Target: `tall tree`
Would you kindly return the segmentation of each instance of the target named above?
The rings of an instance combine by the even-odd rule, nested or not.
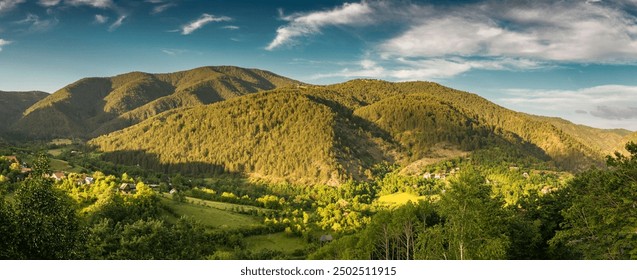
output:
[[[51,180],[41,177],[31,177],[23,182],[16,192],[15,197],[15,214],[17,229],[17,244],[21,257],[28,259],[65,259],[74,258],[77,254],[78,243],[81,231],[79,221],[71,198],[60,190],[54,188]]]
[[[15,247],[16,230],[15,219],[13,211],[11,209],[9,204],[5,202],[3,195],[0,192],[0,259],[13,259],[17,257],[16,246]]]
[[[625,148],[631,153],[628,157],[616,152],[615,157],[609,157],[607,162],[610,170],[594,170],[580,174],[567,186],[573,203],[563,211],[564,221],[564,229],[558,232],[551,242],[553,246],[564,245],[572,250],[579,257],[587,259],[632,259],[637,258],[637,143],[628,143]]]
[[[460,175],[458,179],[452,181],[450,190],[445,193],[440,203],[440,213],[444,220],[444,225],[442,229],[445,238],[444,249],[439,251],[444,252],[444,256],[437,256],[439,258],[463,260],[468,259],[506,259],[506,252],[510,242],[506,234],[506,225],[503,218],[507,215],[502,207],[504,203],[500,198],[491,198],[491,188],[485,184],[485,178],[473,171],[467,171]]]

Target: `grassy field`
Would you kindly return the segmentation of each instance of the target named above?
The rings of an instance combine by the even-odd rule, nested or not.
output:
[[[232,229],[261,224],[261,219],[257,217],[235,213],[228,211],[197,204],[187,203],[178,203],[166,197],[162,197],[162,202],[171,207],[176,212],[177,217],[172,216],[168,217],[168,221],[172,219],[177,220],[178,217],[185,216],[197,221],[206,226],[224,229]]]
[[[253,206],[236,204],[221,202],[205,200],[191,197],[186,197],[187,201],[196,204],[202,204],[206,206],[221,210],[228,210],[230,211],[234,209],[250,210],[254,210],[262,212],[270,212],[274,210]]]
[[[253,236],[248,237],[245,239],[246,243],[246,249],[254,251],[260,251],[266,249],[276,251],[281,251],[285,253],[291,253],[299,249],[304,249],[307,245],[303,239],[296,237],[289,237],[284,234],[286,233],[272,233],[274,234],[269,234]]]
[[[49,142],[50,144],[59,145],[69,145],[73,143],[74,142],[70,139],[55,139]]]
[[[81,172],[79,167],[73,167],[68,164],[68,162],[61,160],[55,159],[51,159],[50,162],[50,169],[54,171],[58,171],[73,172],[77,173]]]
[[[48,154],[52,155],[50,156],[54,156],[56,157],[60,155],[62,153],[63,149],[61,148],[57,149],[54,149],[48,150]]]
[[[418,196],[413,194],[401,192],[400,193],[396,193],[379,197],[378,202],[382,204],[390,207],[403,205],[410,201],[413,203],[417,203],[419,200],[423,200],[427,198],[424,196]]]

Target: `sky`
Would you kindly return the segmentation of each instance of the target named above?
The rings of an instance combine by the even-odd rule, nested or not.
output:
[[[371,0],[363,1],[231,0],[150,0],[128,1],[104,0],[0,0],[0,90],[9,91],[39,90],[53,92],[81,78],[111,76],[133,71],[165,73],[212,65],[232,65],[266,70],[311,84],[331,84],[359,78],[373,78],[399,82],[419,80],[437,82],[443,85],[477,94],[507,108],[532,114],[560,117],[576,123],[603,128],[637,129],[637,0],[487,1],[445,1]]]

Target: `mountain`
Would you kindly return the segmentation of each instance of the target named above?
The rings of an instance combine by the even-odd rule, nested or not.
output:
[[[24,111],[23,115],[11,128],[25,136],[43,138],[68,137],[90,138],[130,126],[157,114],[174,108],[194,106],[213,103],[264,90],[301,83],[266,71],[227,66],[205,67],[180,72],[165,74],[154,74],[134,72],[107,78],[85,78],[63,88],[34,104]]]
[[[637,134],[625,129],[601,129],[575,124],[559,118],[552,117],[532,116],[541,121],[547,122],[573,137],[578,141],[589,147],[595,149],[597,153],[604,155],[612,154],[617,151],[625,151],[624,146],[630,139],[631,135],[637,135]],[[637,137],[632,138],[637,139]]]
[[[38,91],[20,92],[8,92],[0,91],[0,119],[3,119],[0,123],[0,131],[5,132],[14,123],[21,118],[23,112],[28,108],[40,100],[45,98],[50,94]]]
[[[91,140],[90,144],[105,152],[108,159],[121,163],[136,164],[169,172],[181,172],[203,175],[222,172],[241,173],[270,180],[336,185],[348,179],[365,179],[376,164],[387,161],[405,166],[438,160],[483,149],[496,149],[512,151],[518,156],[530,157],[543,161],[551,162],[564,169],[575,170],[601,164],[610,142],[624,137],[627,131],[601,130],[575,125],[562,120],[533,116],[506,109],[476,95],[428,82],[393,83],[375,80],[355,80],[345,83],[326,86],[312,86],[306,85],[276,89],[203,106],[171,110],[132,126]],[[594,141],[601,138],[610,139],[608,143],[601,144]],[[590,133],[601,135],[594,137],[583,137]]]

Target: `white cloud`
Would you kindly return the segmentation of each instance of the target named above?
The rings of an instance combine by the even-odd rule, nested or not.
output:
[[[59,22],[57,19],[49,19],[41,20],[39,16],[32,14],[29,13],[25,19],[14,22],[17,24],[24,25],[29,25],[28,31],[35,32],[45,31],[54,26]]]
[[[346,3],[341,6],[328,11],[323,11],[289,15],[291,16],[283,16],[282,11],[279,12],[282,18],[290,23],[286,25],[278,28],[276,37],[273,40],[265,49],[272,50],[281,46],[288,44],[294,40],[295,38],[320,33],[321,29],[326,26],[353,25],[368,25],[373,23],[377,20],[374,17],[374,10],[367,1],[359,3]]]
[[[184,36],[190,34],[198,29],[202,28],[205,25],[211,22],[220,22],[229,21],[232,19],[229,17],[224,16],[218,17],[216,17],[212,15],[208,14],[202,14],[202,16],[192,22],[188,24],[183,26],[181,32]]]
[[[162,13],[163,12],[168,9],[172,7],[174,7],[177,5],[174,3],[166,3],[164,4],[163,4],[156,6],[153,8],[151,13],[154,14]]]
[[[172,7],[178,6],[177,5],[176,1],[162,0],[147,0],[144,2],[150,3],[156,5],[151,9],[151,14],[156,14],[161,13]]]
[[[97,8],[105,9],[110,8],[114,8],[115,6],[114,2],[111,0],[65,0],[65,3],[69,5],[76,6],[91,6]]]
[[[311,77],[314,79],[320,79],[336,77],[347,78],[377,78],[400,81],[443,79],[452,77],[474,69],[503,70],[508,70],[512,71],[533,69],[542,67],[541,63],[525,59],[515,59],[507,58],[476,60],[470,60],[459,57],[451,58],[433,58],[413,59],[401,58],[386,60],[381,59],[376,61],[369,59],[365,59],[356,64],[354,68],[348,67],[334,73],[320,74]]]
[[[224,29],[232,30],[236,30],[240,29],[240,27],[232,25],[229,25],[221,27]]]
[[[511,103],[522,104],[537,104],[542,107],[563,106],[561,103],[570,103],[569,106],[580,107],[576,109],[587,109],[580,106],[583,104],[589,104],[591,108],[594,106],[615,104],[616,105],[629,105],[633,104],[637,107],[637,86],[613,85],[599,86],[574,90],[539,90],[517,89],[508,89],[503,92],[509,96],[501,100]]]
[[[578,123],[584,123],[598,127],[620,127],[637,130],[637,93],[637,86],[613,85],[604,85],[573,90],[548,90],[526,89],[507,89],[500,92],[505,96],[495,101],[507,107],[516,110],[528,112],[534,112],[545,115],[562,117]]]
[[[61,1],[62,0],[39,0],[38,3],[39,4],[42,6],[46,7],[50,7],[58,5]]]
[[[441,10],[418,18],[422,19],[412,23],[407,31],[381,44],[379,50],[385,57],[441,57],[450,55],[469,56],[528,58],[551,61],[582,62],[625,63],[627,59],[632,62],[637,61],[637,18],[626,12],[609,5],[573,1],[551,2],[542,1],[532,2],[512,1],[504,4],[499,2],[486,2],[473,5],[467,5],[449,10]]]
[[[14,8],[19,4],[23,3],[27,0],[0,0],[0,13],[6,12],[13,9]]]
[[[123,21],[128,17],[125,15],[121,15],[114,23],[110,25],[108,30],[112,32],[113,31],[120,27],[123,23]]]
[[[451,57],[460,57],[470,60],[476,57],[481,60],[524,59],[532,61],[618,64],[637,63],[637,18],[627,6],[637,9],[637,2],[631,0],[611,1],[498,1],[486,0],[471,4],[450,5],[414,4],[404,1],[397,2],[368,0],[357,3],[348,3],[329,10],[294,14],[286,16],[279,10],[281,18],[289,22],[277,29],[277,35],[265,49],[270,50],[293,43],[303,37],[318,34],[327,26],[366,26],[387,22],[402,27],[400,32],[373,45],[368,50],[387,60],[404,58],[408,60],[437,59],[447,60]]]
[[[1,52],[3,47],[12,43],[12,41],[5,40],[0,38],[0,50]]]
[[[101,14],[96,14],[95,16],[95,20],[94,22],[98,24],[103,24],[107,22],[109,18],[108,16],[100,15]]]
[[[166,54],[173,56],[183,54],[190,51],[183,49],[162,49],[161,51]]]

